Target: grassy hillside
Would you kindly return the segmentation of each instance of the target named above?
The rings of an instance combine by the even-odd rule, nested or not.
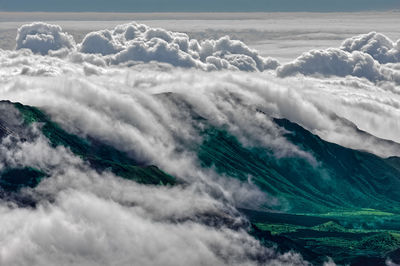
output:
[[[364,152],[350,149],[325,141],[296,124],[284,119],[274,119],[275,123],[287,131],[286,138],[301,149],[310,153],[318,162],[314,166],[305,159],[292,157],[277,159],[270,150],[257,147],[244,147],[236,138],[225,131],[210,127],[204,131],[204,141],[198,151],[198,156],[205,167],[214,167],[220,173],[246,182],[250,176],[252,182],[265,192],[289,203],[290,208],[286,213],[261,211],[260,206],[253,206],[259,210],[242,210],[249,218],[252,223],[252,233],[266,245],[277,245],[282,251],[295,250],[302,253],[305,258],[319,265],[329,256],[339,263],[350,263],[354,265],[385,265],[385,258],[390,255],[396,261],[395,251],[400,248],[400,170],[398,157],[386,159]]]

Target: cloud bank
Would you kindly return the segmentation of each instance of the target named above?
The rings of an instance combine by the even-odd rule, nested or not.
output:
[[[400,60],[400,41],[394,42],[385,36],[375,32],[353,37],[344,41],[340,48],[331,48],[324,50],[314,50],[304,53],[294,61],[281,66],[278,61],[269,57],[263,57],[240,41],[230,39],[227,35],[217,40],[207,39],[200,41],[190,38],[186,33],[173,32],[158,28],[153,28],[133,22],[128,24],[120,25],[111,30],[103,30],[87,34],[80,44],[76,44],[72,36],[62,30],[60,26],[43,23],[35,23],[24,25],[18,30],[17,43],[17,49],[30,49],[34,54],[50,55],[68,59],[73,62],[80,63],[84,62],[99,66],[116,65],[122,65],[131,66],[135,64],[153,62],[166,63],[176,67],[193,68],[209,71],[221,70],[260,71],[277,69],[277,75],[281,77],[293,76],[297,74],[318,76],[352,76],[365,78],[373,82],[387,81],[400,83],[400,73],[397,65]]]
[[[323,50],[313,50],[304,53],[299,57],[293,61],[282,66],[277,69],[277,75],[281,77],[293,76],[297,74],[319,76],[338,76],[343,77],[348,76],[352,76],[365,78],[373,82],[389,81],[400,84],[400,73],[397,66],[400,62],[400,40],[395,43],[385,36],[375,32],[371,33],[353,37],[345,40],[340,48],[331,48]]]
[[[349,76],[363,77],[373,81],[382,79],[383,77],[380,71],[380,66],[370,55],[356,51],[349,53],[339,49],[332,48],[325,50],[314,50],[305,53],[292,62],[280,67],[277,71],[278,76],[282,77],[291,76],[299,73],[305,75],[321,74],[327,76],[338,76],[342,77]]]
[[[269,69],[275,69],[279,64],[275,59],[261,57],[256,51],[251,49],[241,41],[231,40],[228,36],[215,40],[199,41],[195,39],[190,39],[187,34],[167,31],[159,28],[152,28],[142,24],[132,23],[118,26],[111,30],[104,30],[87,34],[81,43],[76,45],[71,35],[62,31],[61,27],[44,23],[34,23],[22,26],[18,31],[17,42],[17,49],[27,48],[33,52],[44,55],[64,49],[69,49],[75,52],[86,54],[94,54],[105,64],[112,64],[116,65],[133,61],[146,62],[154,61],[168,63],[174,66],[188,68],[196,68],[206,70],[217,70],[224,69],[248,71],[261,71]]]

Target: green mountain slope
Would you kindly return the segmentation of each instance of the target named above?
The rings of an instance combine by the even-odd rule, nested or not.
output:
[[[275,123],[288,131],[286,138],[291,142],[312,155],[319,162],[315,166],[305,159],[292,157],[277,159],[270,150],[257,148],[247,148],[242,146],[235,137],[229,135],[226,131],[210,128],[204,132],[205,140],[199,149],[198,156],[205,167],[216,167],[218,172],[246,181],[249,177],[259,187],[270,194],[288,200],[290,204],[290,212],[299,213],[323,213],[340,209],[367,208],[400,212],[400,190],[392,189],[400,186],[400,170],[395,165],[394,159],[384,159],[365,152],[349,149],[323,140],[299,126],[284,119],[275,119]]]
[[[275,123],[287,131],[285,137],[292,143],[311,154],[316,160],[318,164],[312,164],[308,160],[294,157],[277,159],[270,150],[257,147],[244,147],[236,138],[225,131],[210,127],[203,132],[204,140],[198,151],[198,156],[204,167],[213,167],[220,173],[246,182],[250,180],[262,190],[289,204],[289,209],[286,213],[265,211],[262,206],[253,206],[259,211],[242,209],[253,225],[252,234],[268,245],[278,245],[282,251],[295,250],[314,263],[321,264],[328,255],[339,263],[355,265],[384,265],[387,257],[400,247],[399,239],[400,227],[400,160],[395,157],[386,159],[364,152],[350,149],[325,141],[296,124],[284,119],[274,119]]]

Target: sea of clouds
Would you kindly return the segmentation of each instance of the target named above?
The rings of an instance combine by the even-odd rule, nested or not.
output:
[[[374,32],[345,40],[340,47],[306,52],[292,62],[281,64],[272,58],[262,56],[242,42],[228,37],[198,41],[185,34],[133,23],[117,26],[113,29],[91,32],[79,43],[59,26],[42,23],[31,23],[18,28],[16,50],[0,50],[0,98],[39,107],[69,132],[82,136],[91,136],[124,151],[147,164],[153,164],[185,181],[184,185],[169,187],[145,186],[121,179],[106,171],[98,173],[63,147],[52,148],[35,124],[31,129],[32,140],[24,141],[9,137],[4,139],[0,149],[1,165],[29,166],[45,169],[51,176],[36,188],[22,191],[38,202],[36,208],[22,208],[5,199],[0,203],[0,264],[11,265],[129,265],[133,262],[140,265],[308,265],[299,255],[292,253],[280,254],[264,247],[247,233],[248,223],[235,208],[241,207],[291,209],[284,199],[269,197],[258,190],[251,182],[239,182],[219,175],[212,169],[202,168],[193,149],[203,141],[198,129],[201,125],[192,115],[202,116],[212,126],[226,129],[246,146],[268,148],[278,157],[302,157],[317,166],[313,156],[288,142],[283,136],[285,132],[274,124],[272,118],[283,117],[299,124],[326,140],[351,148],[369,151],[383,157],[400,156],[400,43]],[[14,124],[23,123],[9,104],[3,103],[0,109],[2,113],[13,114]]]

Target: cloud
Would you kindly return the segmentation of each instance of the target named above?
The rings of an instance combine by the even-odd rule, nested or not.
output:
[[[263,58],[255,51],[246,46],[243,42],[232,40],[228,37],[224,37],[217,40],[207,40],[200,42],[194,39],[190,39],[189,36],[183,33],[173,32],[158,28],[151,28],[141,24],[131,23],[129,24],[121,25],[112,30],[106,30],[89,33],[78,47],[79,52],[105,55],[112,55],[109,60],[113,64],[118,64],[132,60],[146,62],[155,61],[169,63],[175,66],[184,67],[192,67],[205,70],[222,69],[237,69],[245,71],[262,71],[266,69],[273,69],[278,66],[278,62],[270,58]]]
[[[380,64],[375,61],[370,55],[356,51],[349,53],[339,49],[334,48],[330,48],[326,50],[313,50],[302,54],[302,55],[292,62],[284,65],[278,68],[277,71],[278,76],[283,77],[289,76],[297,74],[310,75],[337,76],[343,77],[348,76],[364,77],[372,81],[384,79],[382,72],[381,74]]]
[[[0,212],[4,219],[0,223],[3,229],[1,234],[0,263],[10,265],[52,265],[57,262],[66,265],[129,265],[133,264],[144,265],[186,265],[201,265],[201,263],[227,265],[253,265],[257,263],[252,257],[263,256],[269,256],[272,261],[274,257],[279,261],[278,257],[270,251],[263,249],[257,241],[253,239],[243,231],[236,231],[223,227],[218,230],[194,221],[177,223],[163,219],[160,215],[153,218],[139,205],[130,206],[128,201],[123,204],[96,195],[86,191],[69,190],[57,193],[54,203],[43,202],[35,209],[9,208],[4,205],[0,205]],[[141,196],[148,199],[152,196],[142,191]],[[176,198],[172,203],[176,206],[181,203]],[[70,178],[81,178],[76,174]],[[167,193],[168,199],[172,197],[171,193]],[[155,190],[156,194],[163,192]],[[92,181],[102,181],[96,179]],[[108,193],[113,193],[110,189]]]
[[[400,40],[395,43],[383,34],[378,33],[374,32],[370,32],[370,33],[357,36],[348,39],[343,42],[340,48],[341,49],[348,52],[359,51],[366,53],[370,55],[381,64],[389,63],[393,63],[400,62]]]
[[[387,37],[379,33],[371,32],[371,33],[350,38],[344,41],[340,48],[330,48],[322,50],[313,50],[304,53],[293,61],[281,66],[277,68],[277,75],[281,77],[285,77],[298,74],[318,76],[322,77],[337,76],[343,77],[348,76],[362,77],[374,82],[387,81],[400,84],[400,72],[396,63],[400,62],[400,52],[399,48],[400,40],[395,44]]]
[[[173,32],[158,28],[153,28],[137,23],[131,23],[117,26],[112,30],[103,30],[87,34],[81,43],[76,45],[71,35],[62,31],[60,26],[42,23],[33,23],[22,26],[18,31],[17,42],[17,49],[28,48],[34,53],[47,54],[64,57],[69,55],[75,60],[81,60],[97,64],[111,64],[116,65],[129,62],[149,62],[154,61],[168,63],[174,66],[186,68],[196,68],[204,70],[217,70],[224,69],[248,71],[262,71],[276,68],[279,64],[277,60],[260,56],[257,51],[251,49],[241,41],[231,40],[228,36],[215,40],[207,40],[199,42],[195,39],[190,39],[186,33]],[[86,55],[91,53],[91,57]]]
[[[16,49],[20,49],[25,48],[29,49],[35,53],[39,53],[43,55],[47,54],[50,50],[59,50],[63,48],[70,49],[75,46],[75,42],[72,36],[67,33],[63,32],[61,27],[57,25],[53,25],[39,22],[35,22],[37,23],[27,24],[22,26],[18,29]]]
[[[107,30],[102,31],[94,32],[87,34],[82,42],[81,46],[80,51],[84,53],[88,53],[106,55],[118,53],[119,51],[123,50],[122,44],[118,44],[114,39],[111,32]]]
[[[9,265],[52,265],[56,264],[71,265],[202,265],[257,265],[257,261],[250,258],[259,256],[268,261],[270,265],[306,265],[299,255],[291,253],[279,256],[266,252],[262,254],[263,247],[256,241],[244,233],[226,229],[216,230],[212,228],[189,222],[178,225],[151,220],[143,216],[139,208],[123,206],[111,201],[102,199],[92,194],[71,191],[67,193],[60,193],[54,204],[44,204],[35,210],[27,209],[8,209],[3,206],[0,207],[0,212],[3,217],[1,225],[8,228],[0,233],[1,237],[0,262]]]

